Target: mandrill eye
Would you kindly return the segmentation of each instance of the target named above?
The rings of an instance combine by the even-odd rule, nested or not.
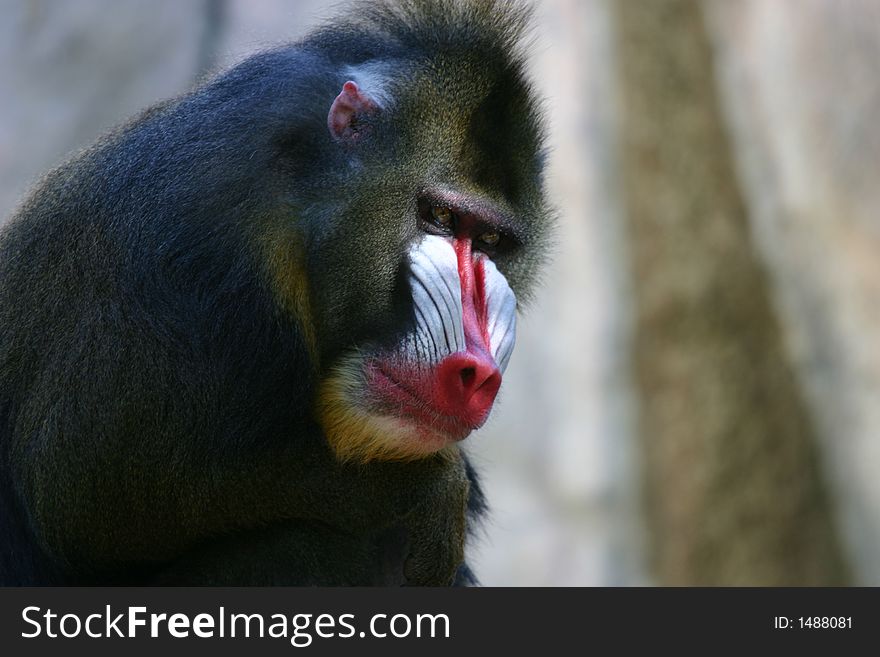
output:
[[[445,207],[435,207],[437,206],[431,208],[431,214],[434,221],[438,226],[445,228],[453,228],[454,216],[450,209]]]
[[[479,241],[483,244],[490,247],[495,246],[499,243],[500,239],[500,234],[496,231],[489,231],[482,234],[478,237]]]

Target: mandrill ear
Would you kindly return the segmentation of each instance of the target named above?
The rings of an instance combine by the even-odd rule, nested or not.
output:
[[[353,81],[346,81],[340,93],[334,100],[330,108],[327,120],[328,128],[332,137],[337,141],[352,143],[358,140],[362,133],[365,126],[361,123],[363,118],[378,111],[379,107],[378,103],[368,95]]]

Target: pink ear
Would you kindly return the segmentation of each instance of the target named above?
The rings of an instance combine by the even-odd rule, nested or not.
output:
[[[357,139],[359,131],[356,120],[357,116],[373,112],[378,109],[378,105],[351,80],[344,83],[340,93],[334,100],[329,111],[327,120],[328,128],[333,138],[339,141],[353,141]]]

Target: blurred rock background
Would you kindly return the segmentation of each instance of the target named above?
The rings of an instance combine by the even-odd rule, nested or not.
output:
[[[487,585],[568,585],[850,583],[880,586],[880,326],[880,5],[872,0],[704,0],[539,0],[532,75],[546,97],[553,157],[548,184],[562,217],[542,296],[528,310],[498,408],[488,426],[468,441],[492,502],[492,519],[473,549],[476,568]],[[7,217],[38,175],[112,125],[157,100],[181,93],[209,72],[229,66],[255,50],[298,37],[335,8],[318,0],[77,0],[0,0],[0,217]]]

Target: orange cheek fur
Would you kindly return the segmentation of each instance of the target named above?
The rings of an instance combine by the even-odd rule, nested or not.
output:
[[[371,413],[365,409],[367,389],[362,372],[363,358],[355,354],[346,358],[320,382],[315,404],[315,416],[336,456],[343,461],[364,463],[377,460],[392,461],[412,461],[440,452],[459,449],[454,445],[450,445],[445,437],[391,416]],[[271,281],[280,306],[298,320],[313,364],[313,373],[319,370],[317,341],[307,277],[302,265],[302,247],[297,237],[288,230],[276,227],[264,233],[261,245]]]
[[[340,460],[363,463],[376,460],[391,460],[404,461],[420,459],[446,449],[457,450],[457,446],[449,444],[447,439],[439,434],[433,436],[401,419],[389,416],[370,413],[362,404],[367,392],[362,370],[362,358],[356,354],[348,357],[321,382],[316,402],[316,416],[330,445]]]
[[[303,247],[298,235],[289,229],[273,226],[262,236],[261,247],[271,283],[277,300],[282,309],[297,319],[315,371],[318,366],[318,353],[316,331],[312,315],[312,305],[307,276],[303,264],[304,260]]]

